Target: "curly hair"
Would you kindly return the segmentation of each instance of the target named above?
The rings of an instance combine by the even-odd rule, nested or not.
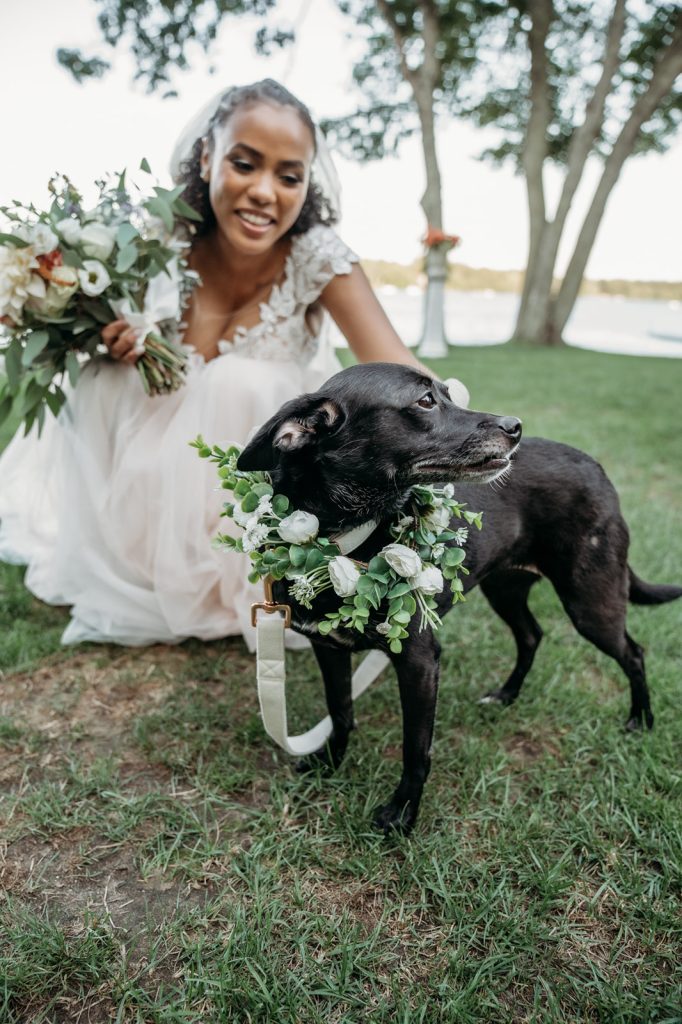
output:
[[[271,79],[266,79],[250,85],[231,88],[224,93],[207,127],[205,137],[210,151],[214,145],[214,130],[223,124],[240,108],[250,103],[265,102],[293,108],[310,131],[314,142],[316,138],[316,129],[308,108],[283,86]],[[200,222],[184,220],[183,225],[192,237],[197,238],[210,234],[217,221],[209,197],[209,184],[201,178],[200,165],[204,136],[196,139],[189,157],[181,164],[177,182],[185,186],[181,197],[202,217]],[[305,233],[316,224],[330,225],[336,222],[336,215],[329,201],[316,183],[311,178],[304,203],[296,221],[284,237],[291,237]]]

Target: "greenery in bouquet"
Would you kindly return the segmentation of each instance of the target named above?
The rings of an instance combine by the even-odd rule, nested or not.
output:
[[[332,538],[320,537],[318,519],[306,511],[292,509],[286,496],[274,493],[269,475],[264,472],[246,472],[236,469],[241,448],[210,446],[200,437],[191,443],[200,456],[217,464],[222,487],[232,492],[235,500],[224,505],[222,515],[231,519],[244,532],[238,537],[219,533],[215,545],[249,554],[253,567],[249,578],[254,582],[267,577],[291,581],[291,594],[297,602],[308,609],[319,594],[331,587],[340,600],[338,607],[317,624],[323,636],[338,628],[364,630],[372,610],[381,611],[386,617],[376,630],[387,639],[391,652],[399,653],[413,615],[420,614],[420,630],[428,625],[436,629],[443,625],[437,611],[436,597],[449,582],[453,602],[464,600],[461,576],[469,573],[464,564],[468,527],[452,527],[455,518],[482,529],[482,513],[470,511],[455,500],[453,486],[413,486],[406,505],[388,529],[393,539],[367,563],[345,556]]]
[[[102,326],[122,317],[138,330],[139,358],[136,365],[146,392],[153,395],[175,390],[183,383],[187,356],[177,341],[181,312],[197,279],[182,256],[186,245],[175,231],[177,223],[201,219],[181,198],[182,186],[170,190],[155,185],[150,196],[127,184],[125,172],[97,183],[100,195],[94,207],[86,209],[81,195],[67,177],[56,176],[47,185],[53,201],[45,211],[16,202],[0,208],[6,225],[0,236],[0,355],[4,355],[4,378],[0,374],[0,425],[9,418],[24,422],[27,433],[36,421],[40,431],[48,408],[55,416],[65,401],[64,377],[74,386],[85,362],[99,350]],[[140,167],[150,173],[145,160]]]

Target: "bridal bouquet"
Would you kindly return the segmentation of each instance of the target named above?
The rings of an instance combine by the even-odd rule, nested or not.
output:
[[[138,330],[138,346],[142,354],[136,365],[146,392],[152,396],[177,389],[185,379],[186,355],[176,342],[182,309],[197,279],[181,255],[185,245],[173,237],[177,218],[200,219],[181,198],[182,186],[171,190],[156,186],[147,198],[127,185],[125,171],[113,179],[98,182],[99,198],[94,208],[85,210],[82,197],[66,177],[53,177],[48,186],[53,201],[46,211],[17,203],[0,208],[7,224],[0,236],[0,355],[4,355],[4,381],[0,375],[0,425],[10,417],[24,422],[27,433],[36,421],[40,431],[48,408],[55,416],[66,399],[62,385],[66,375],[74,386],[84,363],[98,351],[102,326],[121,318]],[[141,169],[150,172],[145,160]]]
[[[323,636],[340,627],[364,632],[372,610],[385,609],[385,619],[376,628],[394,653],[400,652],[412,617],[419,612],[421,629],[428,625],[435,629],[442,625],[435,599],[449,581],[453,601],[464,600],[461,574],[469,574],[463,563],[468,530],[465,526],[452,529],[452,519],[461,519],[481,530],[483,514],[469,511],[454,499],[454,487],[413,486],[406,506],[389,528],[393,539],[366,564],[343,554],[333,539],[319,536],[319,520],[309,512],[292,509],[286,496],[274,493],[268,473],[239,471],[236,464],[241,451],[236,445],[223,450],[217,446],[210,448],[200,436],[191,443],[200,456],[217,464],[222,487],[234,493],[234,501],[225,504],[222,515],[232,519],[244,532],[238,539],[222,533],[216,539],[217,546],[248,553],[254,568],[249,578],[254,582],[267,576],[292,581],[291,594],[300,605],[310,608],[315,597],[329,588],[340,598],[339,606],[316,625]]]

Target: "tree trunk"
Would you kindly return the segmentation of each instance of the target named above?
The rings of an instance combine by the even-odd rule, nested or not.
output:
[[[513,337],[544,345],[559,345],[563,343],[563,332],[573,309],[608,199],[626,160],[632,154],[640,130],[672,87],[677,76],[682,73],[682,29],[679,25],[670,43],[663,52],[645,93],[637,100],[605,163],[603,172],[582,226],[572,257],[557,295],[551,295],[552,276],[559,244],[568,213],[593,144],[601,129],[606,102],[619,62],[619,52],[625,26],[624,0],[616,0],[605,45],[602,73],[586,110],[585,121],[575,132],[568,154],[566,176],[553,222],[544,224],[540,239],[535,246],[535,261],[530,260],[521,308]],[[547,0],[537,0],[541,6]]]
[[[403,51],[405,40],[393,4],[383,0],[377,0],[377,7],[392,31],[396,43],[402,74],[412,89],[420,121],[427,188],[421,201],[428,225],[442,230],[442,188],[436,146],[433,95],[440,75],[440,62],[437,55],[439,28],[437,7],[429,0],[423,0],[419,4],[423,19],[424,57],[418,69],[410,66]],[[418,352],[421,356],[443,357],[449,354],[444,325],[445,282],[447,275],[446,248],[440,244],[428,248],[426,262],[427,288],[424,300],[423,323]]]
[[[547,222],[543,210],[541,229],[531,233],[531,248],[520,309],[514,333],[514,339],[524,339],[544,345],[562,345],[561,327],[557,328],[555,303],[552,297],[553,278],[559,246],[569,211],[583,174],[587,158],[602,126],[605,106],[619,62],[620,46],[625,26],[625,0],[616,0],[605,41],[602,72],[587,106],[583,123],[575,130],[568,153],[566,174],[554,218]],[[540,0],[529,7],[534,21],[529,38],[533,68],[539,68],[531,77],[534,109],[544,103],[548,108],[547,93],[545,43],[550,22],[547,0]],[[543,185],[538,180],[537,160],[526,159],[532,226],[540,220],[540,213],[533,214],[532,201]],[[541,110],[537,114],[537,125],[529,125],[529,147],[540,148],[539,132],[545,130],[546,121]]]
[[[530,98],[531,108],[522,161],[526,180],[529,220],[529,249],[526,271],[520,305],[512,340],[519,340],[531,337],[534,331],[532,318],[538,313],[539,303],[549,301],[550,289],[542,290],[540,278],[542,271],[541,250],[547,226],[543,174],[544,161],[547,153],[546,133],[551,116],[546,54],[546,40],[553,17],[553,9],[550,0],[529,0],[528,10],[532,20],[528,39],[531,58],[530,85]]]
[[[588,260],[612,190],[617,181],[625,161],[632,153],[641,127],[650,118],[682,72],[682,23],[671,42],[662,55],[645,92],[636,102],[605,163],[602,175],[587,213],[555,303],[554,327],[559,333],[563,331],[573,309],[583,278]]]

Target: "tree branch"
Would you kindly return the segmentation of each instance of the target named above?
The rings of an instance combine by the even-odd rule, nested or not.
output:
[[[626,18],[626,0],[616,0],[606,38],[601,76],[586,107],[584,122],[574,133],[569,146],[567,157],[567,171],[554,220],[559,238],[583,173],[587,157],[602,128],[606,101],[611,89],[613,78],[619,66],[620,47],[625,28]]]

